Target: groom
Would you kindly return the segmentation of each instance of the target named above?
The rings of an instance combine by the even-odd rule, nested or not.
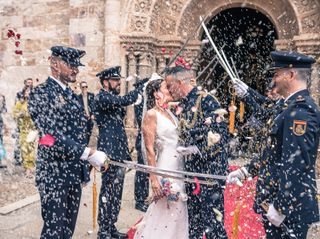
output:
[[[169,92],[171,93],[174,100],[180,100],[176,113],[179,119],[179,133],[181,145],[185,147],[185,153],[189,150],[189,154],[185,158],[185,167],[187,172],[221,175],[226,175],[228,163],[227,162],[226,147],[228,135],[226,124],[220,121],[220,116],[214,113],[220,106],[217,100],[213,97],[199,90],[191,84],[194,77],[193,72],[183,67],[178,66],[167,69],[165,73],[165,78]],[[222,219],[218,217],[219,211],[223,216],[224,212],[223,190],[224,182],[220,181],[212,181],[217,184],[211,186],[201,185],[199,193],[194,183],[186,183],[186,189],[188,196],[189,232],[189,238],[203,238],[204,233],[207,239],[220,238],[227,238]],[[216,135],[214,142],[213,144],[211,135]],[[203,178],[198,178],[204,180]]]

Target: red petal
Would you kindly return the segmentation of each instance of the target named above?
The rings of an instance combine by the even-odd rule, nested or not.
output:
[[[19,41],[16,41],[15,44],[16,47],[19,47],[20,43]]]
[[[161,48],[162,53],[165,53],[166,52],[166,48]]]
[[[171,49],[169,52],[170,57],[171,56],[173,55],[173,51]]]
[[[21,35],[22,34],[16,34],[16,38],[19,39],[20,39]]]
[[[55,142],[55,138],[51,135],[50,134],[46,134],[46,135],[41,138],[40,137],[39,144],[42,145],[49,146],[49,147],[53,146]]]
[[[196,184],[196,187],[193,192],[193,195],[198,195],[200,192],[200,185],[199,181],[197,177],[195,177],[194,180]]]
[[[8,35],[8,38],[16,36],[15,35],[15,34],[13,30],[8,30],[7,37]]]
[[[23,53],[22,50],[15,50],[15,54],[20,55],[24,54]]]

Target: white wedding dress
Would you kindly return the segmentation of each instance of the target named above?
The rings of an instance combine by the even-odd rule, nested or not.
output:
[[[150,205],[141,222],[137,226],[137,230],[134,237],[136,239],[181,239],[188,239],[188,215],[186,198],[184,199],[179,198],[179,201],[168,201],[166,197],[165,197],[156,202],[154,202]],[[175,123],[170,120],[157,111],[156,112],[157,121],[156,136],[157,166],[159,168],[173,170],[184,170],[184,164],[182,160],[179,156],[176,150],[178,142],[178,121],[174,115],[169,111],[167,111],[171,116]],[[175,191],[178,191],[186,197],[185,192],[184,182],[179,180],[170,179],[171,184]],[[162,180],[160,176],[158,180]]]

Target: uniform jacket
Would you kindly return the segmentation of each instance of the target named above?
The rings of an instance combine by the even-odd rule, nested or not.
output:
[[[46,82],[34,88],[31,92],[29,97],[28,106],[29,112],[34,123],[39,132],[40,138],[49,135],[53,136],[55,140],[53,146],[47,146],[43,144],[39,144],[36,166],[36,182],[38,186],[47,186],[53,188],[57,186],[67,186],[84,182],[89,181],[89,164],[85,161],[81,160],[80,158],[87,144],[86,131],[87,120],[82,107],[78,101],[74,93],[69,94],[55,81],[49,77]]]
[[[267,147],[260,163],[251,163],[249,166],[249,173],[258,172],[257,190],[255,207],[257,212],[261,212],[259,205],[262,201],[272,202],[277,210],[286,216],[286,220],[300,222],[311,223],[319,220],[319,211],[316,197],[317,189],[315,177],[315,165],[319,141],[320,113],[315,103],[307,90],[303,90],[296,93],[287,100],[285,107],[282,112],[277,115],[271,128]]]
[[[103,89],[96,95],[95,100],[95,116],[97,124],[99,129],[98,144],[98,149],[103,151],[113,160],[120,161],[127,160],[131,160],[128,147],[128,142],[125,130],[124,121],[123,123],[126,113],[125,106],[128,106],[132,104],[137,100],[139,92],[143,89],[141,88],[137,88],[126,95],[122,96],[115,95]]]
[[[210,95],[200,91],[195,87],[187,96],[186,98],[182,100],[179,106],[183,108],[183,111],[178,115],[179,121],[180,142],[186,146],[194,145],[198,147],[202,155],[193,155],[189,156],[185,163],[185,166],[187,171],[211,174],[224,175],[226,174],[228,165],[227,160],[226,146],[228,139],[227,125],[223,121],[219,123],[217,122],[217,115],[213,112],[221,107],[216,99]],[[208,145],[208,134],[211,130],[212,133],[218,133],[221,137],[219,142],[211,146]],[[211,124],[205,124],[205,120],[211,117]]]

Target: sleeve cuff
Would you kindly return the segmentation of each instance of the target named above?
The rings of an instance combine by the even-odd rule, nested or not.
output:
[[[90,151],[91,149],[87,147],[86,147],[80,158],[82,160],[87,160],[89,156]]]

